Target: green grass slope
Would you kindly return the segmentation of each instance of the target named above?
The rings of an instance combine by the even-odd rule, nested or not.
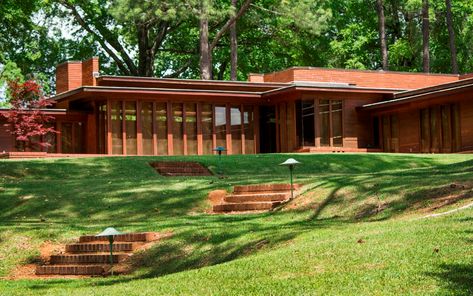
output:
[[[0,295],[240,295],[244,294],[301,295],[396,295],[403,294],[426,295],[471,295],[473,291],[473,210],[469,209],[448,216],[426,219],[417,219],[434,211],[444,211],[472,201],[473,156],[465,155],[309,154],[224,156],[223,165],[227,177],[170,178],[159,176],[147,163],[156,157],[0,161],[0,276],[7,276],[17,265],[35,261],[42,241],[68,242],[82,234],[96,233],[110,224],[123,231],[173,231],[173,237],[159,243],[136,259],[137,270],[132,274],[108,278],[0,281]],[[296,169],[296,181],[305,185],[306,194],[279,211],[252,215],[208,215],[207,192],[216,189],[231,189],[232,185],[288,181],[287,169],[276,165],[289,157],[293,157],[304,163]],[[165,159],[196,160],[214,169],[218,159],[213,156],[170,158]]]

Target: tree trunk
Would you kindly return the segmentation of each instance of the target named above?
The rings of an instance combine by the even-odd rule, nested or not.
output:
[[[452,73],[454,74],[458,74],[459,72],[457,59],[457,55],[455,41],[455,33],[453,27],[453,21],[451,5],[451,0],[445,0],[446,6],[446,15],[447,25],[449,36],[449,44],[450,48],[451,58]]]
[[[430,62],[429,41],[430,37],[429,28],[430,23],[429,18],[429,1],[427,0],[423,0],[422,7],[422,21],[423,43],[423,72],[428,73],[430,72]]]
[[[149,30],[146,25],[142,24],[136,24],[138,37],[138,76],[152,77],[154,74],[154,57],[151,52],[149,44]]]
[[[209,46],[209,38],[208,15],[208,7],[205,0],[202,3],[202,8],[200,18],[200,65],[201,79],[206,80],[212,80],[212,69],[211,52]]]
[[[236,25],[236,21],[231,25],[230,30],[230,39],[231,59],[231,80],[236,82],[237,78],[238,56],[237,47],[237,36]],[[236,12],[237,4],[237,0],[232,0],[232,5]]]
[[[388,69],[388,55],[386,38],[385,25],[385,17],[384,13],[383,0],[377,0],[376,2],[378,17],[379,36],[380,42],[380,49],[382,60],[382,66],[383,70],[387,71]]]

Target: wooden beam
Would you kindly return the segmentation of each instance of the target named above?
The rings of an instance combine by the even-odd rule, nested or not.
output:
[[[153,141],[153,155],[158,155],[158,151],[157,147],[158,147],[157,133],[157,129],[156,114],[157,114],[156,109],[156,102],[153,102],[152,105],[152,123]]]
[[[112,143],[112,134],[111,115],[111,103],[110,99],[107,99],[107,112],[106,116],[107,120],[107,139],[106,144],[107,142],[106,149],[108,155],[113,154]]]
[[[166,104],[167,116],[167,127],[168,147],[168,155],[174,155],[173,148],[173,139],[172,122],[173,118],[172,117],[172,104],[171,102],[167,102]]]
[[[122,153],[123,155],[127,155],[126,131],[126,121],[125,116],[126,118],[125,111],[125,101],[121,101],[121,106],[122,132]]]
[[[231,126],[231,107],[229,103],[225,104],[226,124],[226,142],[227,148],[226,146],[227,152],[227,154],[231,155],[232,153],[233,155],[232,146]]]
[[[276,152],[282,152],[281,149],[281,114],[280,105],[282,104],[276,104],[275,107],[275,119],[276,127],[275,125],[276,131],[276,136],[275,134],[276,140]]]
[[[183,140],[183,155],[188,155],[187,146],[187,126],[186,119],[187,121],[186,108],[186,104],[182,103],[182,122]]]
[[[255,153],[260,153],[260,121],[259,106],[254,105],[256,106],[252,107],[254,108],[254,137],[255,149]]]
[[[215,104],[212,104],[212,143],[213,141],[212,149],[213,149],[217,146],[216,131],[216,116],[215,112],[216,108]]]
[[[142,109],[142,102],[140,101],[135,101],[136,115],[137,135],[137,155],[143,155],[143,144],[142,125],[142,113],[141,115]]]
[[[62,153],[62,122],[60,121],[59,120],[56,124],[58,133],[56,135],[56,141],[57,153]]]
[[[197,153],[198,155],[202,155],[203,153],[203,143],[202,124],[202,106],[200,102],[198,102],[196,107],[196,111],[197,131]]]
[[[246,154],[245,149],[245,138],[244,121],[244,115],[245,111],[244,106],[243,104],[240,105],[240,109],[241,127],[241,150],[242,154]]]

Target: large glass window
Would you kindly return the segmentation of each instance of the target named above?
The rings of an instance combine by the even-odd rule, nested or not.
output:
[[[127,155],[137,155],[137,120],[136,101],[132,101],[130,102],[125,102],[125,113],[126,135],[126,151]]]
[[[342,100],[329,100],[323,99],[319,101],[319,115],[320,145],[323,146],[336,146],[340,147],[343,146],[343,107]]]
[[[123,154],[123,143],[122,138],[123,140],[122,127],[122,103],[119,101],[111,101],[111,118],[112,140],[112,154]]]
[[[300,146],[315,146],[315,115],[314,100],[313,99],[309,100],[302,100],[297,102],[296,107],[297,116],[296,120],[298,125],[298,137]]]
[[[156,118],[157,140],[157,145],[158,145],[157,149],[158,155],[168,155],[168,131],[167,108],[167,103],[157,102],[156,105]]]
[[[196,104],[190,103],[186,103],[185,106],[185,118],[186,124],[187,146],[187,154],[192,155],[198,154],[197,153],[197,123]]]
[[[179,103],[172,103],[172,116],[173,123],[172,121],[173,135],[173,151],[174,155],[183,155],[184,151],[183,140],[183,105]]]
[[[339,146],[339,147],[343,145],[342,116],[342,101],[340,100],[332,100],[331,103],[332,124],[332,128],[333,146]]]
[[[141,109],[141,122],[143,150],[143,155],[153,155],[153,109],[152,111],[153,105],[151,102],[143,102]]]
[[[227,122],[226,114],[226,110],[225,106],[216,106],[215,109],[215,129],[217,145],[218,146],[226,147],[226,120]]]
[[[248,154],[254,154],[255,152],[254,130],[254,110],[253,106],[244,106],[243,122],[244,126],[245,144],[245,153]]]
[[[72,134],[73,124],[68,122],[63,122],[61,126],[61,141],[62,153],[73,153],[73,136]]]
[[[242,131],[241,113],[240,108],[239,106],[232,106],[231,109],[231,124],[232,146],[232,153],[235,154],[241,154],[242,152],[242,143],[241,139]]]
[[[203,154],[212,154],[213,144],[213,112],[212,105],[203,103],[201,106],[202,133],[203,145]]]
[[[97,123],[97,137],[98,153],[100,153],[104,154],[108,151],[106,151],[107,129],[107,106],[105,102],[99,102],[98,106]]]

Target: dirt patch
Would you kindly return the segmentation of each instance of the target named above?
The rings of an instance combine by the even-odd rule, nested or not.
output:
[[[65,252],[65,248],[64,244],[54,243],[50,241],[46,241],[42,243],[39,249],[40,254],[39,257],[33,258],[29,260],[28,264],[18,266],[14,269],[12,271],[8,277],[5,278],[12,280],[22,279],[49,278],[53,276],[44,276],[38,277],[35,273],[37,265],[43,264],[48,262],[51,255],[61,254]],[[62,278],[69,278],[64,276],[59,277]]]
[[[225,196],[229,193],[225,190],[212,190],[208,195],[208,200],[213,208],[214,205],[216,205],[224,203],[224,200]]]
[[[426,196],[426,199],[418,202],[414,204],[413,209],[419,209],[423,212],[432,212],[444,207],[454,204],[460,201],[469,199],[473,198],[473,189],[471,184],[453,183],[437,189]],[[431,202],[426,208],[425,201]]]

